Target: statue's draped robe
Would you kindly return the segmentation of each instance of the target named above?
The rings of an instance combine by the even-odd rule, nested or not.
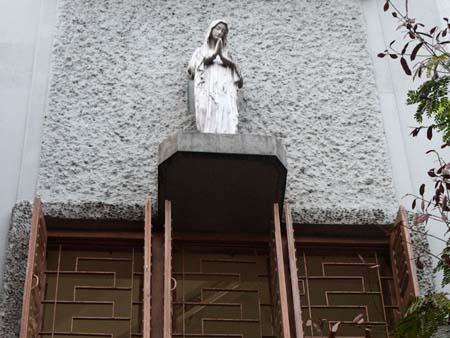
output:
[[[196,49],[192,57],[188,67],[188,72],[194,80],[194,98],[197,130],[206,133],[218,133],[233,134],[237,132],[238,117],[237,102],[237,87],[236,82],[240,79],[233,69],[223,66],[222,62],[219,56],[216,57],[212,64],[206,66],[203,62],[204,58],[213,54],[206,41],[202,46]],[[228,58],[232,58],[227,52],[224,44],[224,53]],[[215,25],[208,30],[210,31]]]

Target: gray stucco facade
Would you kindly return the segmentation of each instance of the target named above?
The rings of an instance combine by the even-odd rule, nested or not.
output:
[[[190,2],[133,0],[81,1],[59,0],[58,21],[52,55],[51,79],[42,139],[42,149],[38,188],[47,214],[65,218],[121,218],[140,221],[143,217],[143,202],[149,193],[156,198],[157,182],[158,146],[162,140],[180,130],[194,131],[194,117],[188,112],[186,95],[187,79],[185,71],[190,55],[203,39],[204,30],[212,19],[226,17],[230,23],[230,44],[243,71],[244,87],[240,94],[240,132],[247,134],[276,135],[287,148],[288,173],[286,196],[293,209],[295,223],[383,225],[393,222],[397,206],[373,66],[367,50],[366,31],[360,0],[285,1],[281,3],[253,0],[243,2],[234,0],[210,3],[196,0]],[[15,206],[9,232],[3,289],[0,301],[0,337],[17,337],[31,211],[30,204],[23,202]],[[420,276],[423,291],[431,288],[430,262],[426,261],[426,272]],[[419,251],[427,245],[422,237],[414,240]]]
[[[160,142],[177,130],[194,130],[194,117],[188,113],[186,89],[187,85],[186,65],[195,47],[199,45],[210,20],[225,16],[230,20],[230,44],[243,71],[245,85],[240,94],[240,133],[274,135],[283,140],[288,152],[288,175],[287,198],[293,206],[295,220],[305,222],[387,223],[393,219],[395,204],[392,176],[372,66],[366,47],[366,37],[361,6],[357,0],[325,1],[246,2],[234,1],[207,3],[200,1],[182,2],[174,1],[156,2],[140,0],[128,2],[114,0],[103,2],[62,0],[59,5],[59,21],[53,53],[53,66],[48,109],[45,119],[39,183],[39,191],[44,201],[101,201],[107,203],[142,203],[149,193],[156,194],[157,150]]]

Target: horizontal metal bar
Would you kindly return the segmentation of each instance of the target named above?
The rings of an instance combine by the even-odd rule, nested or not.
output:
[[[77,317],[72,317],[72,320],[111,320],[124,321],[128,321],[132,319],[129,317],[109,317],[91,316],[75,316]]]
[[[246,323],[257,323],[261,322],[259,320],[251,319],[235,319],[217,318],[203,318],[200,320],[204,321],[215,322],[227,322]]]
[[[369,263],[351,262],[322,262],[323,265],[344,266],[367,266],[372,267],[370,266],[378,267],[379,265],[374,262],[373,263]]]
[[[75,257],[77,261],[83,260],[106,261],[124,261],[131,262],[132,260],[131,258],[117,257],[82,257],[82,256]]]
[[[133,289],[130,287],[113,287],[95,286],[76,286],[73,288],[78,289],[86,289],[103,290],[112,290],[129,291]]]
[[[359,324],[352,322],[354,321],[350,321],[338,320],[342,323],[340,324],[350,324],[356,326],[364,327],[365,326],[385,326],[388,324],[385,322],[378,322],[364,321],[363,323]],[[329,323],[336,322],[337,322],[336,320],[334,321],[329,321]],[[347,335],[346,338],[348,337]]]
[[[203,291],[218,291],[235,292],[243,292],[258,293],[258,290],[252,289],[238,289],[220,288],[202,288]]]
[[[200,261],[203,262],[210,262],[225,263],[229,263],[248,264],[257,264],[257,262],[253,260],[244,260],[226,259],[217,259],[205,258],[201,258]]]
[[[302,275],[299,275],[298,278],[305,279],[357,279],[361,280],[365,278],[362,276],[312,276],[308,275],[307,277]]]
[[[86,231],[74,230],[48,230],[48,238],[88,238],[93,239],[97,238],[104,239],[144,239],[144,232],[111,231],[90,231],[84,230]]]
[[[181,305],[197,306],[214,306],[235,307],[239,307],[242,305],[239,303],[216,303],[198,302],[174,302],[171,304],[176,305]]]
[[[72,336],[93,336],[104,337],[108,337],[112,338],[113,336],[112,334],[102,333],[98,333],[78,332],[73,332],[47,331],[43,331],[39,332],[39,335],[50,335],[55,334],[53,335]]]
[[[307,307],[316,308],[323,308],[327,309],[332,308],[349,308],[358,309],[362,308],[364,309],[367,307],[364,305],[313,305],[307,306],[309,305],[305,305],[301,307],[304,308],[309,308]]]
[[[44,272],[47,274],[66,274],[85,275],[113,275],[117,273],[113,271],[77,271],[63,270],[59,271],[53,270],[48,270]]]
[[[243,338],[243,335],[239,334],[195,334],[185,333],[187,334],[179,333],[172,333],[172,336],[175,337],[205,337],[224,338],[228,338],[232,337],[239,338]]]
[[[51,300],[45,299],[47,300],[43,300],[42,303],[47,304],[72,304],[76,305],[80,304],[81,305],[85,304],[100,305],[112,305],[114,304],[113,300],[112,302],[104,301],[77,301],[57,300]]]
[[[365,291],[367,292],[361,291],[325,291],[325,293],[334,294],[354,294],[371,295],[377,295],[381,294],[381,292],[373,291]]]
[[[311,236],[295,236],[295,243],[300,243],[305,245],[310,244],[342,244],[353,246],[370,245],[375,245],[373,246],[382,245],[388,245],[389,243],[388,238],[384,239],[369,239],[353,238],[331,237],[325,237],[319,236],[321,237]]]
[[[185,276],[216,276],[221,277],[225,276],[236,277],[240,277],[240,274],[238,273],[213,273],[195,272],[173,272],[172,275]]]

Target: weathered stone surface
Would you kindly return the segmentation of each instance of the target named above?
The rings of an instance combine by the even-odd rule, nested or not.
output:
[[[59,4],[59,22],[53,54],[53,66],[48,109],[44,129],[39,188],[44,201],[84,201],[109,203],[142,204],[148,193],[156,194],[157,148],[161,141],[178,130],[194,130],[194,118],[187,109],[185,68],[194,47],[201,43],[204,28],[214,17],[230,17],[230,45],[239,52],[239,60],[246,83],[241,93],[240,133],[276,135],[287,147],[289,174],[286,194],[293,207],[295,221],[307,222],[350,223],[366,222],[389,223],[396,212],[389,159],[387,153],[372,66],[366,50],[366,36],[360,4],[358,0],[261,2],[257,0],[210,2],[195,0],[189,2],[136,0],[78,1],[61,0]]]
[[[415,257],[420,257],[420,259],[423,264],[423,269],[417,269],[417,273],[420,292],[422,295],[435,291],[434,279],[433,264],[432,257],[429,255],[430,249],[426,234],[427,233],[427,229],[425,224],[418,224],[413,226],[414,231],[410,231],[410,233],[413,251]],[[413,213],[408,213],[409,223],[411,227],[413,224]]]
[[[156,198],[158,145],[163,139],[179,130],[195,130],[195,120],[187,108],[185,68],[194,46],[201,44],[204,26],[212,19],[228,15],[231,28],[230,43],[239,53],[238,61],[245,77],[245,86],[240,95],[240,133],[276,135],[287,147],[288,177],[287,195],[293,207],[295,223],[380,224],[391,223],[395,217],[396,202],[393,196],[392,175],[387,153],[372,66],[366,50],[366,34],[359,0],[288,0],[281,2],[256,0],[208,2],[197,0],[188,1],[59,0],[59,21],[54,48],[48,110],[45,120],[39,186],[46,214],[61,218],[120,219],[143,220],[143,202],[149,192]],[[18,337],[31,210],[30,203],[21,202],[14,209],[10,228],[3,289],[0,295],[0,337]],[[420,251],[425,248],[414,239]],[[439,337],[447,337],[449,333],[443,331]],[[422,288],[427,288],[428,282],[421,282]]]
[[[27,256],[29,237],[29,230],[31,222],[31,204],[25,201],[17,204],[12,211],[12,217],[9,232],[7,251],[5,257],[5,262],[3,280],[3,288],[0,293],[0,337],[8,338],[19,337],[20,324],[22,304],[23,288],[26,269]]]
[[[450,337],[450,326],[442,326],[434,336],[433,334],[433,338],[446,338]]]
[[[144,221],[144,206],[141,204],[129,204],[123,203],[113,204],[109,204],[101,202],[79,202],[68,201],[64,202],[43,202],[43,210],[46,216],[57,218],[68,219],[104,220],[106,219],[136,221]]]

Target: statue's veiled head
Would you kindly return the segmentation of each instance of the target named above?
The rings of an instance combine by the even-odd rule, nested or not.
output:
[[[216,20],[212,21],[208,28],[208,30],[206,34],[206,43],[211,46],[211,42],[214,47],[216,41],[221,38],[224,45],[224,47],[227,43],[227,37],[229,29],[228,24],[225,20],[219,19],[220,20]]]

